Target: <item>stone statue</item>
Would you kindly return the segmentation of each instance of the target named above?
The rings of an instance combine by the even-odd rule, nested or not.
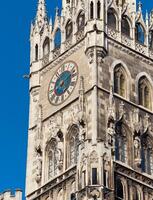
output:
[[[35,179],[37,183],[40,183],[42,175],[42,158],[41,153],[37,151],[36,162],[36,170]]]
[[[137,137],[135,137],[134,142],[134,158],[136,159],[140,159],[140,147],[141,149],[140,139]]]

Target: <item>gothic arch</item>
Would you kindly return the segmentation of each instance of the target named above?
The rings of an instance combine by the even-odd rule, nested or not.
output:
[[[135,27],[135,36],[136,42],[140,43],[144,45],[145,45],[146,41],[146,30],[144,25],[140,22],[136,22]]]
[[[122,16],[121,25],[121,30],[122,34],[127,35],[125,36],[131,37],[131,32],[132,28],[130,27],[132,27],[132,23],[128,16],[126,15],[124,16]]]
[[[130,100],[130,95],[132,86],[131,82],[132,84],[132,80],[130,72],[127,66],[123,61],[119,60],[115,60],[112,64],[110,69],[111,73],[111,83],[113,86],[115,81],[114,78],[114,73],[115,69],[117,66],[121,66],[126,77],[126,80],[128,80],[126,83],[125,94],[125,98],[129,100]]]
[[[54,177],[57,173],[57,160],[56,156],[57,148],[56,150],[57,146],[57,142],[55,138],[51,138],[51,139],[47,141],[45,151],[45,162],[47,167],[46,168],[46,179],[48,180]]]
[[[115,184],[116,182],[115,189],[116,197],[119,197],[117,198],[121,200],[128,199],[128,189],[127,182],[124,178],[120,177],[116,177],[116,179]]]
[[[152,110],[153,106],[153,91],[152,93],[153,86],[153,82],[150,76],[145,72],[143,72],[139,73],[136,77],[136,84],[135,82],[136,88],[136,95],[137,93],[136,98],[136,102],[141,105],[140,102],[141,104],[140,97],[140,82],[143,78],[145,82],[144,81],[144,85],[146,81],[146,84],[148,87],[150,95],[149,96],[149,105],[147,106],[146,107],[144,103],[142,106],[143,106],[151,110]]]
[[[152,132],[151,134],[149,130],[146,131],[146,132],[142,134],[141,139],[141,145],[142,145],[141,149],[142,149],[141,153],[141,157],[142,163],[141,162],[142,171],[147,173],[151,175],[153,175],[153,137]]]
[[[77,125],[73,124],[72,126],[69,126],[67,135],[66,136],[66,168],[68,168],[76,164],[77,162],[78,152],[79,136],[79,129]]]
[[[49,54],[50,50],[50,41],[49,37],[46,37],[43,43],[43,56],[45,56]]]
[[[65,40],[66,40],[72,37],[73,31],[73,23],[71,19],[68,19],[66,24],[65,27]]]
[[[54,33],[53,36],[54,44],[54,48],[60,48],[61,44],[61,29],[59,28],[57,28]]]
[[[77,27],[77,31],[79,31],[83,29],[84,29],[85,23],[85,14],[83,10],[80,10],[78,13],[76,20]]]
[[[118,30],[118,15],[115,9],[111,7],[111,8],[108,9],[107,14],[107,23],[108,27],[110,27],[114,29]]]
[[[118,160],[129,165],[132,165],[133,161],[133,154],[132,154],[128,152],[133,152],[132,141],[133,143],[133,136],[132,132],[129,127],[126,123],[124,119],[122,117],[117,123],[116,121],[115,132],[115,154],[116,160]]]

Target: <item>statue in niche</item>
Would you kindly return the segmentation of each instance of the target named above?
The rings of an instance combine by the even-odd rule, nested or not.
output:
[[[36,150],[36,170],[35,179],[37,183],[40,183],[42,175],[42,153],[40,149],[38,150]]]
[[[106,136],[106,146],[110,146],[109,145],[113,148],[114,148],[115,142],[114,136],[115,132],[114,121],[114,119],[110,119],[108,123],[108,126]]]
[[[139,137],[135,137],[134,140],[134,158],[138,165],[141,163],[141,154],[140,156],[141,148],[141,143]]]

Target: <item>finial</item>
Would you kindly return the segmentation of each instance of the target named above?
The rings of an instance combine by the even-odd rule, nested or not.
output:
[[[60,15],[59,14],[59,9],[60,8],[56,7],[56,16]]]
[[[138,4],[138,10],[141,11],[142,11],[142,3],[140,1]]]
[[[146,25],[149,26],[149,20],[148,11],[146,9]]]

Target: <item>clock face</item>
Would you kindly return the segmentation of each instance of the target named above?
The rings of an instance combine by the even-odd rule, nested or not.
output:
[[[55,104],[53,105],[58,105],[64,102],[70,95],[73,91],[77,82],[78,76],[78,66],[73,61],[69,61],[69,62],[64,63],[56,72],[52,78],[49,85],[49,91],[48,95],[50,103]]]

